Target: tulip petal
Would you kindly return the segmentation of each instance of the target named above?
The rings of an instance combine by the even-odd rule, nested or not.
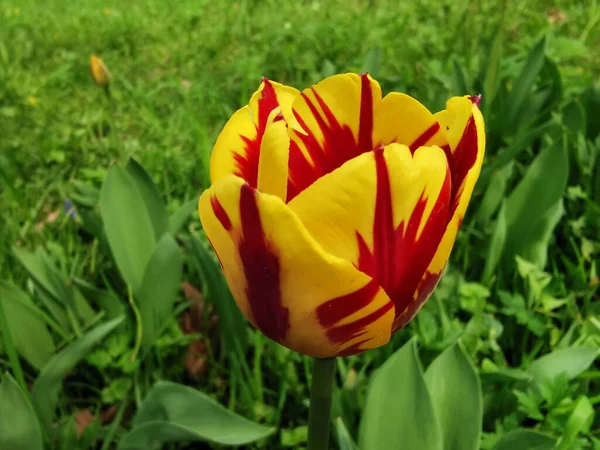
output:
[[[285,201],[287,189],[288,171],[288,160],[290,139],[288,133],[288,124],[280,114],[275,116],[279,109],[272,112],[261,143],[258,171],[258,176],[257,187],[260,192],[275,195]]]
[[[375,113],[375,124],[373,134],[374,146],[385,145],[395,142],[406,145],[413,151],[422,146],[435,146],[443,147],[447,144],[446,135],[442,131],[440,125],[432,113],[423,105],[415,99],[403,93],[390,93],[383,98]]]
[[[327,252],[353,262],[355,266],[378,282],[394,303],[397,317],[410,307],[419,283],[431,261],[446,229],[449,216],[451,181],[445,152],[438,147],[421,147],[413,153],[407,146],[395,143],[362,155],[348,162],[335,171],[319,179],[287,204],[298,216],[308,231]]]
[[[258,91],[251,97],[250,104],[238,110],[225,125],[214,146],[210,164],[210,173],[212,183],[228,175],[234,174],[242,178],[252,186],[257,187],[259,158],[262,139],[267,127],[271,113],[279,107],[284,117],[295,123],[291,109],[291,105],[294,99],[299,93],[296,89],[264,79]]]
[[[396,320],[395,327],[400,328],[409,322],[417,313],[419,309],[434,289],[439,281],[448,260],[465,213],[472,193],[480,172],[485,150],[485,128],[483,118],[478,108],[479,96],[475,97],[455,97],[448,101],[446,110],[435,115],[447,135],[450,149],[446,149],[452,173],[452,191],[451,218],[440,244],[417,290],[413,304]]]
[[[307,231],[294,213],[279,197],[258,192],[238,177],[230,176],[217,182],[202,195],[199,206],[200,217],[205,231],[219,258],[226,278],[238,305],[246,317],[267,336],[287,347],[310,356],[325,357],[359,353],[367,349],[381,346],[389,341],[394,317],[394,306],[387,295],[372,278],[355,268],[350,262],[326,252]]]
[[[381,101],[381,90],[378,83],[368,75],[344,74],[330,77],[310,88],[303,91],[293,104],[293,112],[302,130],[290,130],[291,138],[289,168],[288,201],[292,199],[316,180],[338,168],[347,161],[363,153],[373,149],[372,135],[373,131],[373,110]]]

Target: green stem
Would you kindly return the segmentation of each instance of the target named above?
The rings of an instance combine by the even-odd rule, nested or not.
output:
[[[328,450],[329,446],[329,437],[331,421],[331,413],[332,397],[335,375],[335,371],[336,363],[335,358],[329,358],[323,359],[315,358],[313,366],[312,384],[309,417],[308,444],[308,450]]]

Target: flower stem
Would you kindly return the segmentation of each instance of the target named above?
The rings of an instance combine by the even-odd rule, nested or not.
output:
[[[313,366],[312,384],[309,415],[308,436],[308,450],[327,450],[329,447],[329,437],[331,421],[331,411],[333,387],[334,383],[336,362],[335,358],[327,358],[325,359],[315,358]]]

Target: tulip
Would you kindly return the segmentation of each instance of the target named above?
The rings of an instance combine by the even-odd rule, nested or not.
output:
[[[352,355],[387,344],[392,334],[407,325],[430,296],[443,273],[480,171],[485,149],[484,121],[479,109],[480,96],[452,97],[444,110],[434,114],[411,96],[394,92],[383,97],[379,84],[368,75],[345,74],[332,76],[303,91],[264,79],[248,104],[233,114],[216,141],[210,161],[211,187],[202,194],[199,204],[200,219],[238,306],[250,322],[270,339],[298,352],[319,358]]]
[[[96,55],[92,55],[90,59],[90,70],[94,81],[96,85],[100,87],[107,88],[110,82],[110,75],[108,70],[106,66],[102,60]]]

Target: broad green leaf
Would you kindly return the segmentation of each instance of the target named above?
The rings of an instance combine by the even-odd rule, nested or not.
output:
[[[37,307],[25,292],[13,284],[0,282],[0,299],[8,326],[15,346],[20,355],[24,358],[35,368],[39,370],[48,362],[55,350],[52,337],[40,315],[36,313]]]
[[[93,285],[88,283],[85,281],[77,278],[73,278],[73,283],[82,291],[84,295],[90,298],[105,312],[108,319],[112,319],[122,315],[125,311],[125,302],[121,300],[112,292],[99,289]]]
[[[563,202],[561,198],[557,203],[549,208],[542,216],[535,220],[528,235],[522,235],[521,238],[528,236],[528,241],[524,242],[518,253],[523,258],[534,263],[539,268],[545,268],[547,261],[547,250],[554,231],[564,213]]]
[[[414,338],[393,354],[374,375],[369,388],[360,426],[359,437],[359,447],[364,450],[399,449],[440,450],[444,449],[442,431],[433,406],[432,400],[427,388],[417,352],[416,342]]]
[[[135,293],[139,292],[146,267],[156,245],[155,231],[152,222],[152,218],[145,204],[144,198],[133,179],[125,169],[115,165],[110,169],[102,186],[99,203],[106,236],[116,263],[123,278],[132,288]]]
[[[174,238],[169,234],[165,234],[159,242],[153,254],[148,263],[139,295],[136,296],[142,321],[142,345],[144,349],[149,349],[155,342],[166,320],[170,319],[174,302],[180,287],[183,268],[183,259],[182,254]]]
[[[162,447],[163,443],[185,441],[190,442],[207,441],[223,445],[243,445],[263,439],[273,433],[274,429],[254,423],[228,410],[203,393],[184,385],[163,381],[155,384],[142,403],[136,414],[132,430],[123,437],[118,448],[120,450],[154,450]]]
[[[484,283],[488,284],[490,281],[501,258],[504,249],[506,238],[506,202],[504,202],[499,212],[491,239],[487,250],[482,279]]]
[[[527,370],[532,376],[534,382],[539,383],[546,379],[553,379],[564,372],[569,379],[573,379],[581,373],[589,368],[590,366],[598,356],[600,349],[591,347],[569,347],[557,350],[541,357],[530,364]]]
[[[580,433],[588,433],[591,425],[593,424],[595,414],[593,405],[588,397],[582,395],[577,401],[576,405],[565,426],[565,431],[563,435],[559,440],[557,444],[557,450],[568,450],[572,448]]]
[[[505,259],[512,263],[515,255],[525,256],[524,252],[530,257],[536,256],[536,261],[530,261],[539,264],[545,262],[546,250],[545,246],[562,207],[557,205],[564,193],[569,173],[568,164],[568,157],[561,140],[555,144],[547,146],[532,162],[520,182],[508,197],[506,204],[506,219],[507,223]]]
[[[543,66],[545,57],[546,41],[546,37],[543,37],[530,52],[523,68],[519,76],[515,82],[507,100],[507,120],[510,125],[514,124],[514,121],[521,109],[525,100],[531,91],[540,72]]]
[[[90,350],[119,325],[124,320],[123,316],[100,325],[83,335],[56,355],[50,361],[43,369],[34,383],[31,392],[32,403],[43,427],[50,433],[52,427],[52,423],[63,379],[75,366],[80,360],[88,354]]]
[[[459,63],[456,58],[452,58],[453,78],[452,77],[453,83],[454,95],[469,95],[470,93],[467,86],[466,77],[463,69]]]
[[[584,108],[585,108],[587,120],[586,126],[587,134],[587,138],[594,141],[600,133],[600,89],[592,84],[583,92],[581,97]]]
[[[163,234],[167,232],[169,228],[169,221],[165,206],[155,185],[151,178],[141,165],[135,159],[131,158],[128,162],[125,169],[132,178],[140,193],[148,212],[154,232],[156,241],[159,241]]]
[[[508,433],[500,439],[493,448],[492,450],[553,450],[556,440],[543,434],[530,430],[520,429]]]
[[[191,255],[196,264],[201,276],[203,284],[203,292],[205,299],[214,305],[220,319],[225,354],[238,355],[243,353],[247,347],[247,327],[245,319],[234,300],[217,261],[203,245],[197,237],[192,236],[188,243],[188,247]]]
[[[62,303],[64,303],[65,294],[63,288],[51,278],[51,274],[48,273],[46,265],[39,252],[38,254],[31,253],[23,249],[17,247],[13,247],[13,252],[17,258],[25,268],[35,283],[49,294],[56,300]]]
[[[40,425],[33,409],[27,398],[10,374],[6,374],[0,384],[0,449],[13,450],[43,450],[43,443]]]
[[[441,428],[443,445],[443,450],[478,450],[480,442],[482,423],[482,396],[480,380],[472,364],[458,342],[447,349],[434,360],[425,372],[425,381],[430,394],[432,403]]]
[[[183,204],[169,219],[169,230],[172,235],[176,235],[190,218],[190,214],[197,209],[198,199],[193,199]]]
[[[350,433],[346,427],[341,417],[339,417],[334,420],[334,426],[338,444],[340,450],[358,450],[358,448],[352,437]]]
[[[482,223],[487,223],[500,205],[505,195],[506,189],[508,182],[512,176],[514,165],[513,161],[509,163],[494,173],[491,178],[476,215],[477,220]]]

